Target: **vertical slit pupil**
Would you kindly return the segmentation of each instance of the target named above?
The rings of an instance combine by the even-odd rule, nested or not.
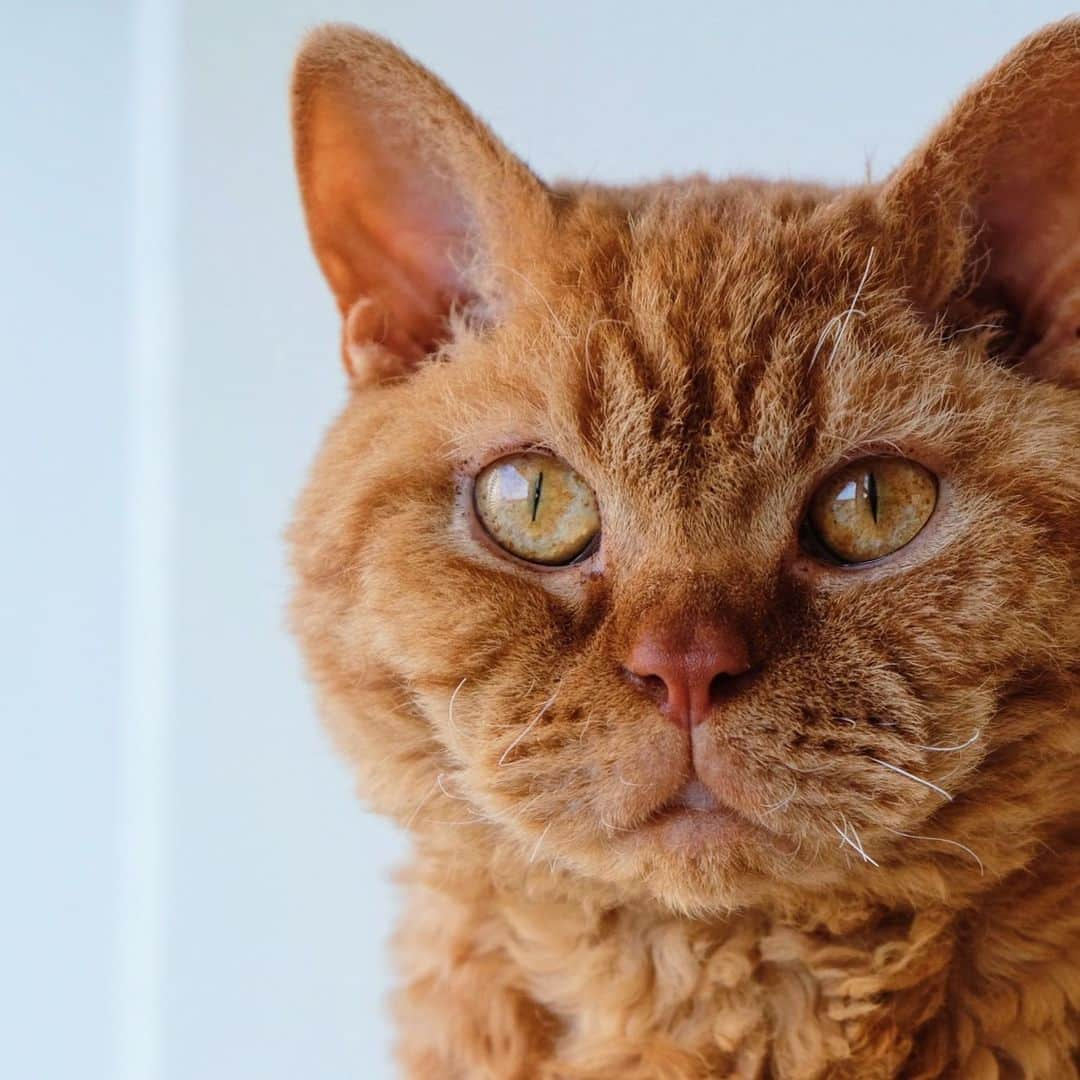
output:
[[[531,520],[535,523],[542,489],[544,474],[542,470],[538,474],[534,491],[532,505]]]
[[[878,502],[879,500],[876,473],[872,469],[868,472],[867,481],[867,495],[872,516],[875,523],[878,523]]]

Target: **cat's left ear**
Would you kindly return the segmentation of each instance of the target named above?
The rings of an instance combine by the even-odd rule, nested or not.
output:
[[[315,31],[304,43],[294,68],[293,123],[296,163],[312,245],[343,315],[343,357],[355,386],[403,376],[450,338],[453,312],[481,321],[494,321],[504,315],[530,266],[530,252],[540,251],[554,212],[548,190],[444,84],[386,40],[350,26],[330,25]]]
[[[1036,377],[1080,386],[1080,19],[1068,18],[1029,37],[962,98],[949,117],[882,187],[880,204],[917,301],[934,313],[959,304],[969,310],[1005,310],[1016,341],[1020,369]]]

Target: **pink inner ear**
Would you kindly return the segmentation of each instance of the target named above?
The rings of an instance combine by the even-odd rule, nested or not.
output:
[[[448,317],[458,305],[476,311],[480,300],[487,318],[506,311],[512,301],[511,267],[529,264],[555,223],[548,191],[440,81],[385,40],[354,28],[333,25],[310,35],[297,59],[292,88],[296,161],[312,244],[346,319],[345,353],[348,366],[368,364],[378,378],[404,373],[449,339]]]
[[[983,212],[991,254],[990,275],[1019,316],[1020,335],[1032,342],[1022,364],[1029,373],[1046,378],[1062,378],[1071,382],[1080,377],[1080,141],[1078,137],[1076,160],[1050,161],[1047,171],[1036,173],[1034,169],[997,187],[988,195]]]
[[[1040,335],[1058,321],[1062,306],[1073,307],[1080,292],[1080,169],[1046,178],[1028,179],[1027,183],[1012,182],[991,194],[984,210],[992,256],[992,273],[1010,299],[1022,313],[1026,327]]]
[[[885,186],[885,205],[912,229],[902,239],[909,244],[913,291],[935,309],[956,300],[1010,310],[1019,345],[1027,350],[1019,365],[1044,378],[1074,381],[1080,368],[1080,204],[1080,22],[1070,18],[1032,35],[968,92],[930,138]]]
[[[403,372],[434,350],[445,337],[447,317],[454,303],[467,303],[470,298],[465,278],[468,243],[466,202],[415,143],[398,132],[384,133],[378,124],[332,93],[317,102],[310,115],[309,217],[316,250],[346,320],[346,356],[351,368],[369,344],[377,347],[380,369],[392,369],[395,357]]]

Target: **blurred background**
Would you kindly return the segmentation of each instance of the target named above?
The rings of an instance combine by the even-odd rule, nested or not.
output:
[[[853,181],[890,170],[964,86],[1029,31],[1070,11],[1048,0],[935,3],[519,2],[370,0],[4,0],[0,72],[0,566],[0,843],[0,1075],[23,1080],[282,1080],[392,1077],[383,997],[391,978],[384,950],[396,908],[389,870],[405,851],[404,839],[362,810],[320,730],[284,617],[289,578],[281,533],[321,432],[344,398],[334,308],[308,251],[293,180],[286,112],[287,70],[302,33],[322,20],[347,19],[388,34],[449,81],[542,176],[624,180],[706,169]]]

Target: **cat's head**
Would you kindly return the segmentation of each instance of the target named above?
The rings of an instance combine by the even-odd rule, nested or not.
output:
[[[1076,669],[1080,622],[1080,22],[1067,21],[1028,40],[882,185],[845,189],[700,179],[627,189],[545,185],[436,79],[382,39],[348,28],[328,27],[308,39],[296,67],[294,109],[298,169],[314,247],[339,304],[351,394],[319,457],[292,533],[298,582],[294,616],[329,724],[358,769],[369,802],[467,863],[549,874],[690,909],[743,902],[784,891],[846,888],[884,897],[961,893],[1016,866],[1078,807]]]

